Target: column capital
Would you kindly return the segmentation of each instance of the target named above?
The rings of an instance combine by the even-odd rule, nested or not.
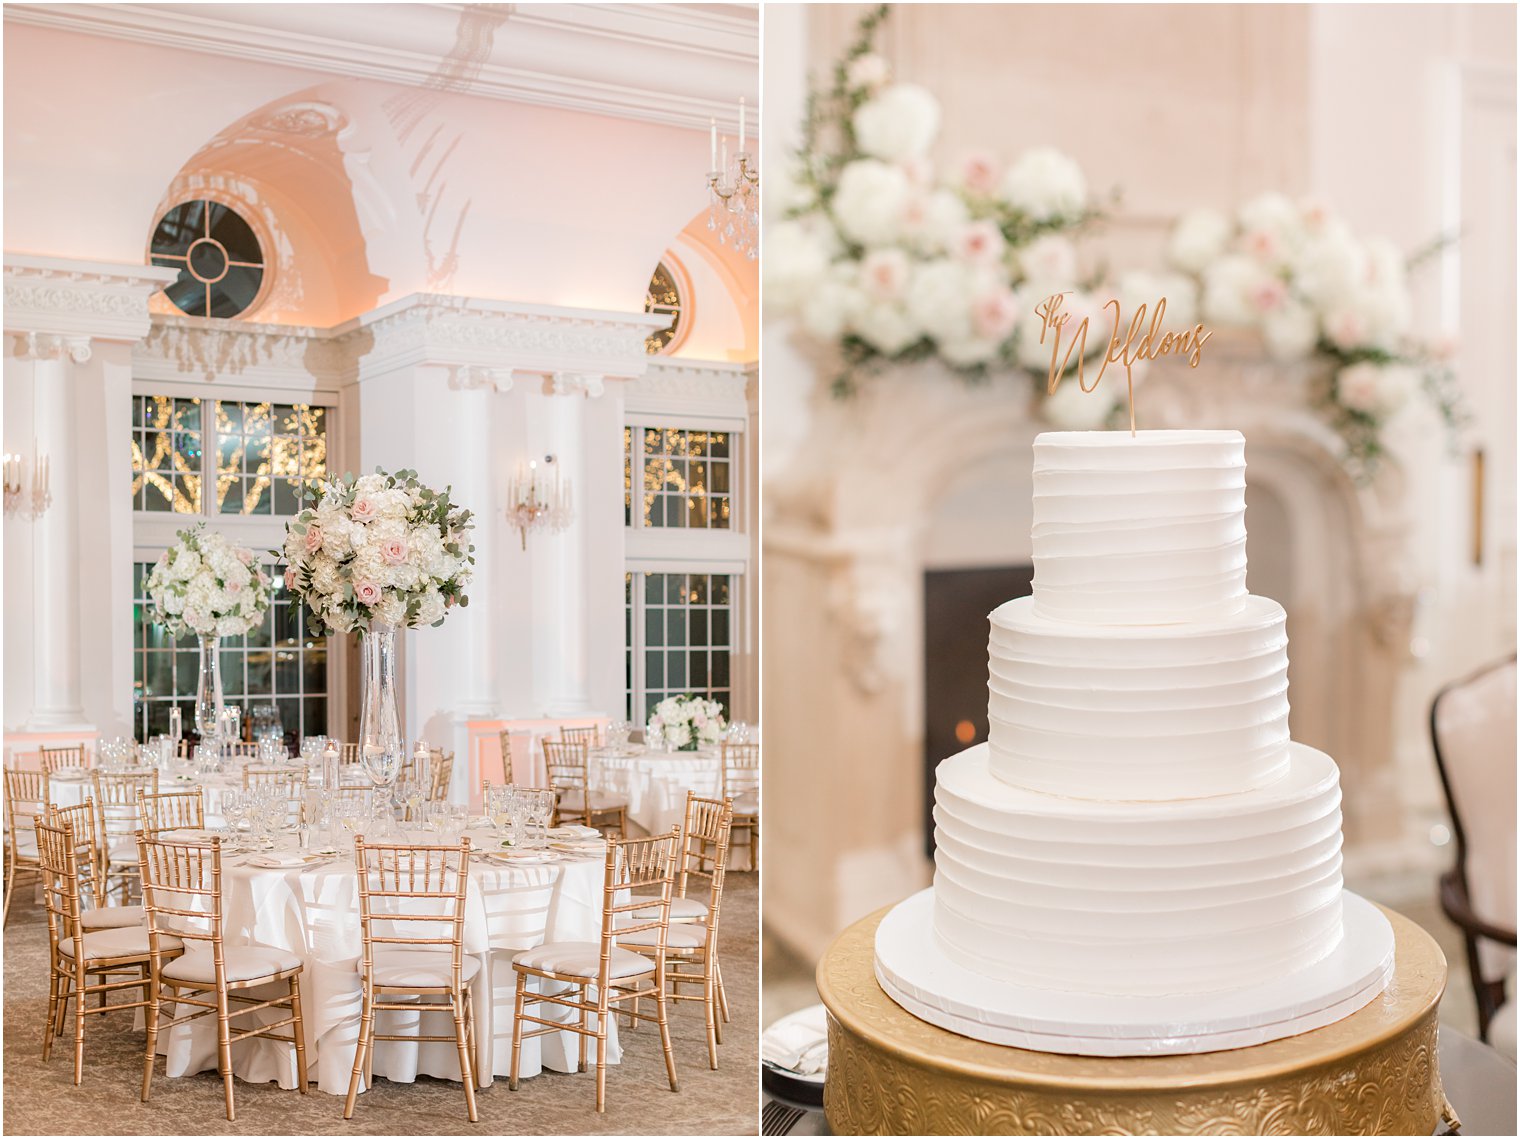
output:
[[[36,359],[59,359],[64,352],[77,364],[90,359],[92,340],[135,342],[146,336],[150,326],[148,300],[176,277],[176,270],[161,267],[89,262],[6,253],[4,259],[4,332],[17,335],[22,352]]]
[[[549,394],[574,396],[583,395],[592,399],[599,398],[604,392],[604,375],[579,372],[560,371],[552,373],[549,382]]]

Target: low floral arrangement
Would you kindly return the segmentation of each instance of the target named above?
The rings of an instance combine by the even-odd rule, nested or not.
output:
[[[1080,282],[1074,236],[1096,217],[1082,169],[1067,155],[1048,147],[1026,151],[1004,170],[990,155],[970,155],[953,178],[941,179],[926,157],[939,129],[940,107],[932,93],[914,84],[892,82],[887,64],[871,47],[888,9],[883,5],[862,18],[857,39],[835,67],[831,88],[810,95],[801,151],[772,192],[781,206],[782,220],[768,228],[763,265],[767,298],[816,340],[838,345],[845,364],[833,387],[836,395],[853,393],[861,375],[882,364],[935,358],[971,379],[1009,368],[1047,378],[1052,349],[1041,341],[1035,305],[1052,293],[1067,292],[1066,309],[1076,320],[1101,314],[1094,281]],[[1066,404],[1082,397],[1064,381],[1053,398]],[[1108,347],[1100,336],[1088,341],[1089,356]],[[1079,414],[1092,416],[1096,400],[1088,396]]]
[[[270,578],[256,565],[253,550],[234,546],[220,534],[207,531],[203,523],[177,533],[178,543],[160,556],[147,578],[147,591],[153,607],[152,617],[177,639],[191,633],[202,636],[229,637],[243,635],[262,622],[270,602]]]
[[[702,744],[714,745],[720,741],[726,726],[721,703],[691,694],[668,697],[657,704],[648,722],[649,733],[652,737],[656,732],[676,750],[695,750]]]
[[[1171,232],[1168,256],[1173,267],[1196,281],[1202,317],[1217,325],[1257,329],[1271,357],[1285,364],[1317,359],[1328,364],[1326,385],[1317,395],[1330,422],[1347,444],[1347,465],[1358,478],[1371,476],[1383,451],[1381,437],[1384,426],[1417,392],[1424,391],[1450,429],[1459,427],[1464,417],[1450,360],[1452,345],[1423,345],[1411,335],[1412,307],[1408,272],[1441,248],[1440,242],[1408,259],[1386,238],[1358,238],[1344,221],[1317,202],[1296,202],[1271,192],[1246,202],[1231,216],[1212,210],[1196,210],[1182,217]]]
[[[311,628],[318,635],[368,630],[374,624],[406,629],[441,624],[449,607],[469,604],[464,589],[472,575],[471,513],[450,502],[450,487],[440,493],[421,485],[415,471],[401,470],[392,475],[378,469],[372,474],[321,482],[305,495],[311,504],[287,524],[285,586],[305,603]]]

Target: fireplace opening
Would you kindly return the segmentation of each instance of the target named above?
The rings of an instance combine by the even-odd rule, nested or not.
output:
[[[924,830],[926,855],[932,858],[934,847],[932,813],[936,766],[945,758],[987,739],[987,616],[1003,602],[1030,594],[1034,569],[1030,564],[983,568],[930,570],[924,573]]]

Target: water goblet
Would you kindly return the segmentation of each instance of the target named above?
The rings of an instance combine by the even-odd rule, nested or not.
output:
[[[527,792],[527,803],[526,814],[529,824],[539,833],[529,838],[529,845],[542,846],[547,844],[547,827],[553,808],[553,793],[545,791]]]

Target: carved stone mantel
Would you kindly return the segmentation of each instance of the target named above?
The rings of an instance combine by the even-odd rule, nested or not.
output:
[[[1035,383],[1009,374],[973,386],[930,364],[872,377],[850,401],[815,391],[809,434],[785,468],[766,471],[764,548],[767,579],[765,684],[769,787],[783,802],[804,804],[779,816],[771,854],[788,889],[773,895],[775,926],[805,954],[816,954],[831,930],[922,884],[928,865],[903,856],[903,848],[922,850],[923,590],[927,536],[938,504],[956,479],[982,464],[1013,456],[1025,471],[1034,435],[1050,428],[1035,415]],[[1136,390],[1138,423],[1145,428],[1229,426],[1245,433],[1251,493],[1276,499],[1287,522],[1283,534],[1254,530],[1256,540],[1280,541],[1291,569],[1292,595],[1278,597],[1289,611],[1295,737],[1332,754],[1342,767],[1348,842],[1399,836],[1405,823],[1393,766],[1394,698],[1406,666],[1416,584],[1406,576],[1408,534],[1404,471],[1390,455],[1369,485],[1355,484],[1342,463],[1342,442],[1313,409],[1314,371],[1273,366],[1250,340],[1218,337],[1196,371],[1170,359],[1156,363]],[[828,803],[878,785],[889,787],[867,827],[808,817],[811,802]],[[1028,497],[1028,481],[997,493]]]

